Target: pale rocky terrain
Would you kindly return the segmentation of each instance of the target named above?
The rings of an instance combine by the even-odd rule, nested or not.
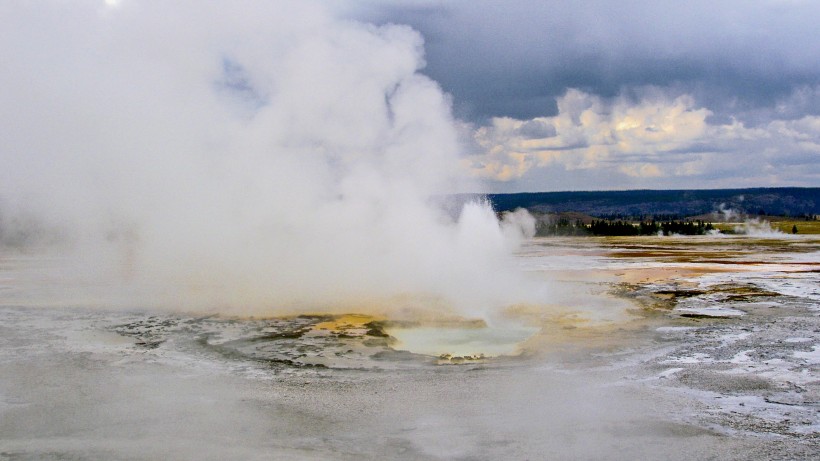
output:
[[[260,319],[202,316],[176,312],[23,306],[15,291],[23,275],[10,263],[4,265],[0,314],[0,460],[57,459],[735,459],[817,459],[820,444],[820,242],[810,239],[704,238],[542,239],[532,241],[520,252],[521,267],[550,285],[552,297],[545,306],[516,306],[507,314],[536,333],[519,344],[516,356],[482,357],[482,343],[473,344],[474,354],[427,355],[408,351],[389,332],[437,325],[404,323],[363,315],[310,315]],[[474,319],[448,322],[446,331],[493,329]]]

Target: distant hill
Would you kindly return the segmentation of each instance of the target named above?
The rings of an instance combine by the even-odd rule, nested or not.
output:
[[[525,193],[501,194],[488,194],[487,198],[497,212],[510,211],[521,207],[537,213],[553,213],[576,212],[600,218],[649,219],[679,219],[710,214],[724,210],[747,215],[767,215],[801,217],[820,215],[820,188],[801,188],[790,187],[784,188],[719,189],[711,190],[647,190]]]

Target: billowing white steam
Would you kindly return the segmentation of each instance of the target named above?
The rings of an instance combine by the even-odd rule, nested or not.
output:
[[[532,226],[525,215],[513,215],[503,230],[487,205],[469,203],[456,221],[430,204],[430,197],[463,188],[457,171],[458,141],[448,99],[436,83],[417,72],[424,65],[422,36],[405,26],[377,26],[336,19],[319,4],[302,1],[214,4],[203,2],[7,2],[0,6],[1,103],[0,194],[7,218],[20,210],[68,236],[75,250],[70,261],[77,271],[113,273],[132,289],[123,304],[237,309],[247,313],[275,312],[279,309],[367,309],[408,298],[476,313],[517,300],[509,296],[521,287],[506,269],[512,241]],[[124,269],[111,272],[108,261]]]
[[[717,212],[715,212],[715,216],[722,222],[738,222],[733,228],[734,233],[756,237],[769,237],[774,238],[789,237],[792,235],[783,233],[779,229],[773,228],[769,222],[763,219],[757,218],[751,218],[747,216],[742,212],[728,207],[725,204],[721,203]],[[743,197],[741,196],[741,202]]]
[[[768,221],[755,218],[753,219],[747,219],[741,224],[734,226],[734,233],[741,234],[757,237],[790,237],[792,234],[786,234],[778,229],[772,227]]]

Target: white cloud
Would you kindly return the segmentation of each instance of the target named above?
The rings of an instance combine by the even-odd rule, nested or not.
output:
[[[759,185],[805,183],[818,175],[818,166],[806,157],[820,153],[820,128],[817,116],[807,116],[794,120],[775,120],[761,126],[749,127],[734,119],[728,124],[710,124],[711,110],[697,105],[691,96],[657,88],[643,88],[637,100],[622,96],[609,100],[578,90],[570,90],[557,101],[558,115],[525,120],[494,118],[489,125],[474,130],[476,150],[467,163],[474,175],[499,183],[528,180],[528,187],[551,190],[550,180],[569,171],[582,170],[595,177],[609,174],[612,182],[595,185],[601,189],[634,184],[638,187],[665,187],[670,184],[694,187],[754,185],[755,178],[763,182]],[[548,136],[536,137],[523,130],[535,124],[545,127]],[[755,171],[767,166],[770,173],[764,177]],[[805,168],[800,172],[789,166],[796,161]],[[801,90],[796,98],[805,97],[807,90]]]

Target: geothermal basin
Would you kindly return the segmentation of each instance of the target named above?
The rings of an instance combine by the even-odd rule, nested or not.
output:
[[[552,294],[548,304],[510,306],[494,321],[466,316],[412,321],[356,312],[345,314],[306,313],[274,317],[243,317],[154,310],[89,308],[78,302],[59,306],[58,290],[40,278],[51,262],[31,256],[4,254],[0,274],[0,454],[2,460],[43,459],[472,459],[816,459],[820,446],[820,241],[809,236],[759,239],[750,237],[556,238],[530,240],[516,256],[522,270],[541,280]]]

